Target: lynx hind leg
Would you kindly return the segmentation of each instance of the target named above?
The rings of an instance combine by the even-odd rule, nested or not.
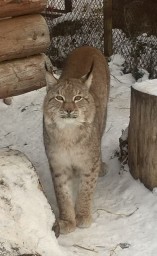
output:
[[[78,196],[76,202],[75,208],[76,212],[76,225],[81,228],[86,228],[90,226],[92,222],[92,206],[93,194],[96,186],[96,182],[98,177],[98,173],[100,168],[100,165],[98,166],[99,165],[95,166],[87,173],[82,174],[81,179]]]
[[[53,180],[56,196],[58,206],[59,210],[59,217],[58,221],[61,235],[62,234],[66,234],[71,232],[75,230],[76,226],[75,213],[74,206],[72,198],[72,195],[69,183],[69,179],[70,179],[66,171],[54,172],[53,170]]]
[[[99,177],[102,177],[106,175],[107,173],[107,168],[108,168],[106,163],[105,162],[101,162],[101,167],[99,171]]]

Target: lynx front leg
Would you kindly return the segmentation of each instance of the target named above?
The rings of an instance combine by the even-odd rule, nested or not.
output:
[[[80,184],[78,197],[76,201],[76,207],[75,205],[76,213],[76,224],[78,227],[85,228],[90,226],[92,222],[92,215],[91,211],[92,205],[93,195],[96,185],[96,183],[98,176],[100,168],[100,163],[99,161],[93,165],[94,166],[90,168],[88,172],[82,172],[81,177],[81,182]]]
[[[60,228],[60,233],[65,234],[74,231],[76,227],[75,212],[72,198],[72,194],[70,189],[69,182],[71,177],[70,176],[70,170],[66,169],[66,170],[57,169],[57,171],[56,172],[53,168],[52,177],[53,175],[53,180],[56,196],[57,201],[59,210],[59,220],[58,220]]]

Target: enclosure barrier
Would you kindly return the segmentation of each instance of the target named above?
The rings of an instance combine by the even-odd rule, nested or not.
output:
[[[101,50],[106,56],[110,56],[113,54],[121,54],[125,60],[123,73],[132,73],[136,80],[140,79],[144,74],[145,70],[147,70],[151,79],[157,78],[157,24],[157,0],[87,0],[89,1],[82,0],[78,1],[70,0],[47,0],[47,7],[44,13],[48,24],[52,42],[47,52],[54,66],[61,68],[63,67],[64,60],[68,53],[72,51],[75,48],[84,45],[91,45]]]
[[[40,88],[46,85],[45,55],[41,53],[45,52],[50,43],[49,32],[48,27],[44,18],[38,13],[42,11],[46,6],[47,0],[31,0],[11,1],[13,0],[5,1],[4,0],[0,2],[0,33],[1,37],[0,42],[0,98],[4,98],[17,95]]]

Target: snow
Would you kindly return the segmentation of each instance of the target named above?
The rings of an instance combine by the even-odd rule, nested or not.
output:
[[[140,78],[136,81],[141,82],[149,79],[149,74],[147,70],[140,68],[139,67],[138,71],[141,76],[141,78]]]
[[[18,151],[8,150],[0,150],[0,255],[15,256],[24,254],[37,253],[43,256],[52,256],[54,253],[58,256],[63,256],[59,247],[54,233],[52,229],[55,219],[54,215],[48,202],[41,189],[37,175],[31,163],[23,154]]]
[[[157,96],[157,79],[153,79],[155,80],[146,80],[142,82],[138,83],[140,82],[135,83],[133,86],[134,89],[142,92],[147,94]]]
[[[114,75],[123,75],[123,71],[124,67],[122,65],[124,64],[125,60],[121,55],[117,54],[116,54],[112,56],[111,55],[111,60],[109,64],[110,70],[110,72]]]
[[[77,228],[74,232],[67,235],[61,235],[58,240],[59,244],[67,255],[86,256],[91,256],[95,255],[104,256],[157,256],[157,197],[156,188],[152,192],[145,188],[143,184],[138,181],[133,179],[127,168],[121,172],[121,167],[115,152],[117,150],[121,133],[127,127],[129,122],[130,92],[130,86],[136,82],[131,74],[123,74],[122,59],[114,55],[110,64],[111,70],[111,86],[110,97],[108,107],[108,115],[107,126],[102,141],[102,148],[103,160],[105,160],[108,166],[108,171],[105,177],[99,178],[96,191],[94,196],[93,213],[93,222],[90,228],[86,229],[81,229]],[[0,102],[0,122],[1,126],[0,135],[1,147],[7,147],[20,150],[27,155],[35,167],[39,175],[46,194],[55,212],[57,212],[56,202],[55,199],[47,161],[44,150],[42,138],[42,104],[45,93],[45,88],[13,98],[12,106],[7,106]]]
[[[126,141],[128,137],[128,127],[124,130],[122,130],[122,134],[121,139],[124,141]]]

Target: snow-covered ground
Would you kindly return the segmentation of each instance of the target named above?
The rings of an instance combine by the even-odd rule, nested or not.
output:
[[[157,256],[157,193],[155,188],[153,192],[146,189],[139,181],[135,181],[131,176],[127,168],[121,170],[120,164],[115,153],[118,147],[119,139],[121,135],[121,130],[128,126],[129,118],[130,86],[135,82],[131,74],[123,74],[122,69],[123,59],[118,56],[114,56],[110,64],[111,74],[111,85],[110,98],[108,108],[108,118],[106,131],[103,137],[102,144],[103,159],[105,160],[108,166],[108,172],[105,177],[99,178],[94,198],[93,213],[93,223],[89,229],[76,229],[76,231],[70,234],[60,236],[58,241],[68,256],[72,255],[81,256],[95,255],[106,256]],[[45,88],[26,94],[14,98],[11,106],[7,106],[0,101],[0,147],[7,147],[20,150],[26,154],[35,167],[39,175],[49,201],[55,211],[57,209],[46,157],[44,151],[42,136],[42,104],[45,93]]]

